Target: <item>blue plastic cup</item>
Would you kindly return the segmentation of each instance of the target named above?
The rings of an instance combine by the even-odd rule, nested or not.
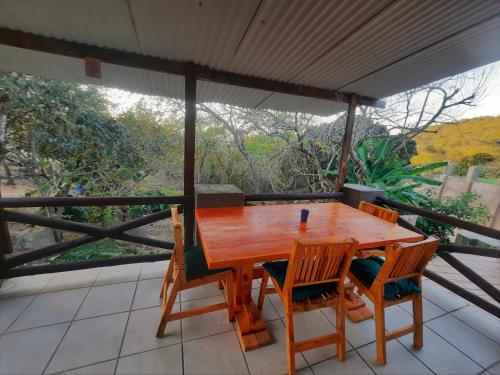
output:
[[[309,212],[309,210],[307,209],[301,209],[301,223],[306,223],[308,218]]]

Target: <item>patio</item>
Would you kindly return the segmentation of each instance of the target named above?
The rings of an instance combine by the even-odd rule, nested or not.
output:
[[[31,373],[111,374],[152,373],[175,374],[181,373],[216,374],[279,374],[286,373],[283,312],[277,295],[267,295],[263,317],[276,342],[268,346],[243,353],[240,348],[233,324],[227,321],[227,311],[219,311],[169,323],[164,339],[156,339],[155,333],[161,313],[159,293],[167,261],[162,261],[21,277],[4,281],[0,290],[0,374]],[[412,350],[410,334],[388,343],[388,363],[384,368],[375,364],[374,321],[370,320],[355,324],[347,320],[347,357],[344,363],[334,358],[335,348],[325,347],[305,352],[297,356],[298,374],[344,373],[349,374],[422,374],[500,374],[500,322],[494,317],[427,279],[424,283],[424,348],[420,351]],[[296,316],[296,333],[299,339],[327,333],[333,328],[334,310],[328,308]],[[191,308],[203,304],[219,302],[225,297],[215,284],[182,293],[175,309]],[[410,323],[410,309],[403,305],[390,307],[386,313],[387,328],[392,329]],[[256,299],[257,289],[252,290]],[[254,288],[259,286],[254,280]]]

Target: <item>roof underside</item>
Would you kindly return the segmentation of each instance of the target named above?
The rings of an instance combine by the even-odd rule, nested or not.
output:
[[[222,71],[296,84],[357,94],[378,99],[492,62],[500,60],[500,1],[440,0],[423,1],[419,0],[298,1],[280,0],[186,0],[180,1],[146,0],[0,0],[0,27],[111,49],[178,61],[191,62]],[[8,46],[0,44],[0,69],[38,74],[51,78],[115,87],[145,94],[184,98],[184,80],[181,76],[103,63],[101,79],[86,77],[82,59],[67,57]],[[198,81],[198,102],[219,102],[254,108],[266,108],[328,115],[344,110],[347,104],[308,97],[303,97],[202,81]]]

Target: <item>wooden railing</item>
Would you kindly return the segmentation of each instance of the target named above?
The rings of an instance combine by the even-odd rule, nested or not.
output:
[[[126,232],[170,217],[171,213],[169,209],[164,210],[106,228],[72,221],[13,211],[8,209],[43,207],[79,207],[88,206],[99,207],[119,205],[126,205],[179,204],[189,206],[193,206],[193,197],[187,196],[177,196],[171,197],[155,196],[153,197],[48,197],[16,198],[0,198],[0,278],[5,278],[38,274],[143,262],[152,262],[171,258],[171,252],[151,255],[115,257],[108,259],[85,260],[55,264],[28,266],[22,266],[31,262],[71,250],[80,246],[92,243],[107,238],[156,247],[163,249],[173,249],[174,243],[130,234]],[[84,233],[82,237],[65,241],[37,249],[16,254],[12,254],[12,247],[7,222],[13,222],[75,232]],[[253,194],[245,196],[245,201],[286,201],[342,198],[344,193],[291,194]],[[191,220],[186,214],[185,221]]]
[[[335,192],[333,193],[282,193],[260,194],[249,194],[245,195],[245,202],[266,201],[283,201],[306,200],[312,200],[335,199],[342,199],[346,194],[342,192]]]
[[[486,280],[476,272],[452,255],[452,253],[460,253],[495,258],[500,258],[500,249],[482,247],[448,244],[441,244],[438,249],[437,254],[451,266],[491,297],[498,303],[500,303],[500,290]],[[472,223],[450,216],[440,213],[434,212],[413,206],[397,201],[379,197],[376,203],[388,206],[404,212],[418,215],[434,221],[449,224],[455,227],[463,229],[492,238],[500,240],[500,231],[495,229]],[[500,317],[500,308],[496,305],[486,300],[458,285],[432,271],[426,270],[424,274],[430,279],[472,303],[498,317]],[[427,236],[424,232],[407,222],[403,219],[399,217],[398,224]]]
[[[10,208],[47,207],[74,207],[91,206],[98,207],[119,205],[185,204],[192,202],[192,197],[184,196],[167,197],[162,195],[155,197],[65,197],[33,198],[0,198],[0,278],[4,278],[37,274],[116,265],[121,264],[158,261],[170,258],[171,252],[151,255],[117,257],[105,259],[88,260],[68,263],[21,267],[18,266],[73,249],[77,247],[107,238],[155,247],[168,250],[173,249],[174,244],[167,241],[129,234],[127,231],[147,225],[171,217],[170,208],[106,228],[83,223],[31,214],[6,210]],[[12,247],[7,222],[13,222],[81,233],[85,236],[18,254],[12,254]]]

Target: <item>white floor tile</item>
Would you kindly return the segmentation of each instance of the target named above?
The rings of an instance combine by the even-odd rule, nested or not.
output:
[[[287,363],[285,333],[285,328],[283,324],[280,320],[276,320],[268,323],[266,326],[274,340],[274,342],[270,344],[244,353],[249,369],[251,374],[283,374],[287,372]],[[300,369],[308,367],[301,353],[296,353],[296,369]]]
[[[142,280],[138,282],[137,288],[133,302],[132,309],[147,308],[161,305],[160,293],[163,283],[163,279],[159,278],[154,279]],[[180,296],[177,298],[180,299]]]
[[[136,286],[136,282],[129,282],[127,283],[122,283],[105,285],[92,287],[89,293],[77,315],[76,319],[80,319],[128,311],[130,310],[132,303]]]
[[[167,375],[174,374],[182,374],[182,349],[180,344],[177,344],[164,348],[124,357],[120,358],[117,369],[116,374],[130,375],[135,374],[147,375],[154,374],[163,374]]]
[[[115,370],[116,366],[117,360],[112,360],[93,365],[87,366],[72,370],[63,373],[61,374],[68,375],[114,375]]]
[[[458,350],[435,333],[426,327],[424,329],[424,347],[418,350],[413,347],[413,335],[406,335],[398,340],[433,371],[438,374],[478,374],[483,369]]]
[[[446,315],[426,323],[426,325],[457,348],[466,353],[471,358],[484,367],[490,366],[500,359],[500,346],[488,337],[483,335],[451,315]]]
[[[387,357],[387,364],[384,366],[379,365],[376,361],[376,347],[374,342],[357,350],[363,358],[372,368],[377,374],[393,374],[397,375],[404,374],[410,374],[414,375],[421,374],[433,374],[430,370],[422,364],[419,360],[406,350],[402,344],[395,340],[393,340],[386,343]]]
[[[217,375],[228,374],[248,374],[248,372],[242,352],[235,331],[228,332],[196,340],[188,342],[183,344],[184,356],[184,364],[185,374],[212,374]]]
[[[228,314],[227,309],[224,309],[188,318],[182,320],[183,341],[187,341],[229,331],[234,329],[233,323],[228,320]],[[219,297],[212,297],[185,302],[181,302],[181,310],[184,311],[194,308],[224,302],[224,298],[221,296]]]
[[[96,269],[86,269],[74,271],[62,272],[54,274],[54,276],[47,285],[43,288],[42,292],[50,292],[62,290],[81,288],[90,287],[92,286],[100,271],[97,267]]]
[[[131,312],[121,353],[121,356],[133,354],[143,351],[154,349],[181,342],[181,324],[180,320],[168,322],[164,338],[157,338],[156,333],[162,314],[162,309],[159,305],[158,307],[136,310]],[[179,304],[175,304],[173,311],[176,312],[179,310]]]
[[[3,335],[0,339],[0,374],[12,375],[15,374],[40,374],[46,366],[66,331],[69,323],[63,324],[31,329]]]
[[[102,268],[100,273],[95,281],[94,285],[102,285],[115,283],[137,281],[139,277],[142,266],[142,264],[128,264]]]
[[[218,289],[218,282],[212,283],[189,289],[181,291],[180,295],[181,301],[188,301],[196,299],[211,297],[221,296],[223,295],[222,291]]]
[[[100,362],[117,358],[125,329],[128,313],[121,314],[111,315],[77,321],[73,322],[57,351],[51,361],[47,369],[48,373],[59,372]]]
[[[169,261],[158,261],[160,262],[155,262],[143,263],[142,268],[140,275],[140,280],[158,278],[163,278],[167,270]]]
[[[33,302],[19,317],[9,330],[10,331],[42,326],[50,324],[68,322],[74,318],[78,310],[88,291],[88,288],[82,288],[48,293],[39,294]]]
[[[361,375],[371,375],[374,373],[367,364],[363,360],[355,351],[352,351],[347,353],[344,361],[340,361],[336,358],[332,358],[312,366],[315,375],[329,375],[333,374],[337,375],[354,375],[352,374]]]
[[[0,299],[29,295],[37,294],[51,281],[55,274],[39,274],[41,275],[26,276],[8,279],[3,281],[0,287]]]
[[[462,321],[466,323],[493,340],[500,344],[500,320],[491,314],[475,306],[472,305],[453,312],[453,315]]]
[[[7,329],[16,319],[21,313],[35,297],[34,295],[30,296],[27,296],[11,298],[0,301],[0,335],[4,333]]]

